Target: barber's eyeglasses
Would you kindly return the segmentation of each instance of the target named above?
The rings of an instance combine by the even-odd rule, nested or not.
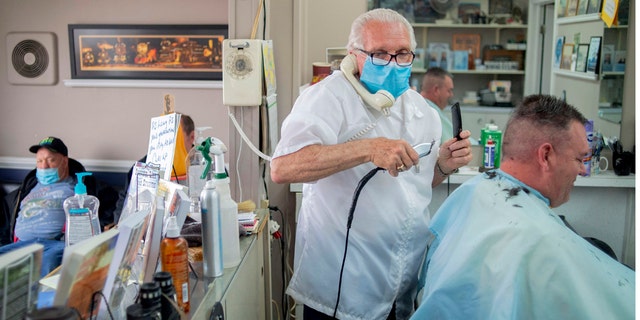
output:
[[[407,67],[412,65],[415,55],[413,52],[402,52],[394,54],[390,54],[385,52],[375,52],[371,53],[361,49],[357,49],[370,57],[373,64],[379,66],[386,66],[394,59],[399,66]]]

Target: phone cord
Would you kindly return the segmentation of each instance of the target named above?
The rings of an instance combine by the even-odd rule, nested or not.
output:
[[[352,137],[347,140],[347,142],[353,141],[360,138],[373,129],[377,126],[377,122],[376,122],[368,125],[367,127],[360,131]]]
[[[361,191],[365,184],[379,171],[384,170],[383,168],[377,167],[368,172],[359,182],[354,192],[354,194],[349,212],[347,223],[347,229],[345,241],[344,255],[343,256],[339,279],[337,298],[334,310],[333,316],[335,319],[340,299],[343,274],[347,253],[349,236],[349,235],[353,219],[355,208]]]

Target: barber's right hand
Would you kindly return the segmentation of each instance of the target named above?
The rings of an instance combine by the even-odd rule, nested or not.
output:
[[[391,176],[397,177],[400,172],[407,171],[413,166],[419,163],[419,156],[412,146],[404,140],[395,140],[384,138],[375,138],[370,140],[371,144],[370,149],[371,150],[370,161],[375,164],[375,165],[388,171]]]

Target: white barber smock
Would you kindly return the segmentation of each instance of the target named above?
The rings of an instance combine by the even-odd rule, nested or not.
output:
[[[463,184],[451,194],[434,216],[430,228],[436,237],[427,255],[425,288],[421,304],[412,319],[597,319],[634,319],[635,272],[613,259],[569,229],[549,206],[548,198],[500,170],[479,175]]]
[[[342,319],[385,319],[391,310],[392,302],[396,301],[396,314],[399,319],[408,318],[413,310],[413,300],[417,285],[417,274],[425,253],[428,235],[429,207],[432,195],[431,184],[442,130],[438,116],[417,92],[409,89],[397,100],[391,110],[391,115],[387,117],[365,105],[341,72],[335,71],[332,75],[305,90],[298,99],[282,126],[281,139],[274,153],[274,158],[295,152],[306,146],[315,144],[330,145],[343,143],[373,123],[377,125],[360,138],[384,137],[392,139],[403,139],[412,145],[436,140],[431,154],[420,160],[420,174],[413,169],[400,173],[396,179],[385,171],[377,173],[363,188],[358,201],[349,238],[339,306],[337,316]],[[374,163],[367,163],[303,185],[303,198],[298,220],[295,254],[294,271],[287,293],[301,303],[332,316],[336,302],[340,270],[344,252],[347,218],[357,184],[369,171],[375,168]]]

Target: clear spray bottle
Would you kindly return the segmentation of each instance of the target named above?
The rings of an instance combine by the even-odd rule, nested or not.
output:
[[[227,151],[227,147],[218,138],[210,138],[212,146],[209,152],[214,155],[215,161],[215,174],[213,183],[220,198],[220,210],[222,219],[223,251],[223,257],[224,267],[228,268],[236,266],[240,263],[239,234],[238,213],[238,204],[231,198],[230,187],[230,180],[226,172],[225,166],[224,155]]]
[[[63,207],[66,215],[65,236],[65,245],[68,246],[101,233],[99,218],[99,201],[97,197],[87,194],[86,186],[83,181],[83,177],[92,174],[91,172],[76,173],[77,179],[77,183],[75,187],[75,195],[68,198],[63,202]]]
[[[187,184],[191,201],[197,200],[207,180],[211,179],[213,176],[213,168],[208,169],[206,174],[203,178],[202,175],[207,163],[202,153],[198,148],[201,148],[206,139],[202,134],[202,132],[212,128],[210,127],[199,127],[195,129],[196,134],[195,139],[195,144],[189,151],[185,161],[186,161],[187,175]]]
[[[200,195],[207,181],[213,177],[213,168],[209,165],[207,168],[207,162],[200,149],[207,138],[202,136],[202,132],[212,128],[210,127],[197,127],[195,130],[196,134],[195,139],[195,144],[188,153],[186,159],[186,180],[188,188],[188,193],[191,203],[190,205],[189,216],[199,222],[202,222],[200,204]]]

